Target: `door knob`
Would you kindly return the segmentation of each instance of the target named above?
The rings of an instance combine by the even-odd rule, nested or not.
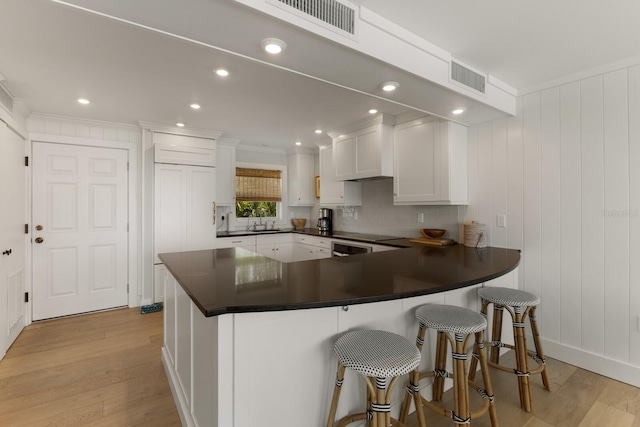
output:
[[[39,244],[43,243],[44,239],[41,237],[37,237],[35,240],[35,242]]]
[[[9,249],[4,251],[3,250],[2,255],[11,255],[12,251],[12,249]]]

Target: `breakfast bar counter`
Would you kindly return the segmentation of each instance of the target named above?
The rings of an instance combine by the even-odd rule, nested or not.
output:
[[[283,263],[240,248],[185,252],[159,255],[168,271],[165,281],[165,333],[162,357],[183,424],[197,426],[325,426],[335,373],[333,343],[342,333],[355,328],[385,329],[415,340],[416,327],[413,313],[416,307],[426,303],[445,303],[478,309],[477,287],[494,285],[517,287],[517,269],[520,259],[519,251],[499,248],[477,249],[457,245],[448,247],[412,247],[392,251],[289,263]],[[361,406],[366,393],[360,381],[346,377],[337,416],[344,415]],[[399,386],[392,402],[394,411],[398,410],[403,390]],[[427,340],[435,346],[435,336],[428,335]],[[431,362],[425,357],[421,364],[426,366]]]

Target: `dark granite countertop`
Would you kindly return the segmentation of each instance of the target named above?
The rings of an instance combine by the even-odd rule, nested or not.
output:
[[[240,248],[209,250],[163,254],[158,256],[205,316],[213,316],[230,313],[273,311],[338,306],[391,300],[447,291],[487,281],[508,273],[519,265],[520,255],[518,250],[489,247],[478,249],[455,245],[447,247],[412,247],[399,250],[289,263],[283,263]]]
[[[407,239],[391,236],[362,233],[339,231],[334,231],[330,233],[321,232],[317,229],[311,228],[307,228],[300,230],[296,230],[292,228],[284,229],[257,231],[241,230],[226,232],[217,232],[217,238],[246,236],[270,234],[292,233],[331,238],[385,245],[399,247],[407,247],[412,246]]]

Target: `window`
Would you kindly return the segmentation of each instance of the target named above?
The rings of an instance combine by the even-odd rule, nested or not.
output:
[[[278,170],[247,168],[242,168],[238,167],[236,170],[236,218],[245,218],[250,216],[273,217],[278,217],[278,207],[279,203],[282,199],[282,172]]]

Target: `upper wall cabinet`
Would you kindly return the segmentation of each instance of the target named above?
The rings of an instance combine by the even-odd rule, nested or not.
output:
[[[431,116],[394,126],[394,156],[395,160],[394,175],[394,205],[467,205],[467,127]]]
[[[315,203],[315,184],[314,179],[315,159],[313,154],[304,154],[293,152],[288,155],[288,183],[289,195],[288,200],[290,206],[313,206]]]
[[[341,181],[336,181],[335,174],[335,168],[333,162],[333,150],[331,145],[320,148],[319,152],[320,174],[320,206],[327,206],[345,205],[350,206],[359,206],[362,204],[361,193],[361,183],[357,182]]]
[[[216,167],[216,149],[215,141],[213,140],[188,136],[167,134],[163,133],[153,133],[154,153],[154,161],[158,163],[191,165],[195,166]]]
[[[224,206],[233,206],[235,203],[235,176],[236,154],[236,146],[239,142],[239,140],[232,141],[227,138],[219,138],[217,146],[216,188],[216,204]]]
[[[355,180],[380,177],[393,177],[393,116],[382,114],[372,120],[368,120],[343,129],[333,131],[329,133],[333,141],[333,151],[336,180]]]

